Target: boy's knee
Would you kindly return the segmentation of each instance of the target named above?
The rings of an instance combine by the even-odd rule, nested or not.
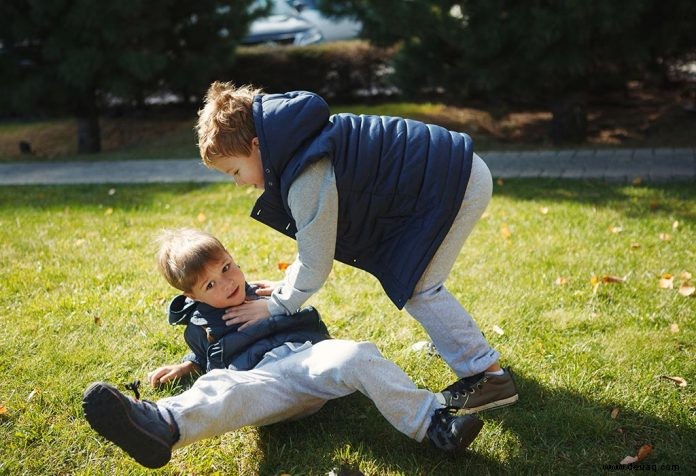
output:
[[[365,363],[376,357],[381,357],[381,354],[376,345],[370,342],[362,342],[339,340],[328,341],[335,345],[332,349],[332,354],[335,358],[340,359],[343,365],[352,366],[357,366]]]

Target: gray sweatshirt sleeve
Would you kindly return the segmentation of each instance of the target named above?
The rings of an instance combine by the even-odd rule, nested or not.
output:
[[[310,296],[320,289],[326,280],[332,268],[336,244],[338,200],[334,170],[330,161],[327,157],[307,167],[295,180],[289,189],[288,203],[297,228],[296,236],[298,251],[296,259],[286,270],[283,283],[274,290],[268,302],[268,308],[272,315],[293,313],[305,303]]]

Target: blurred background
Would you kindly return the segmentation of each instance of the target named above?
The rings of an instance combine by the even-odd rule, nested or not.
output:
[[[193,127],[205,90],[213,80],[252,83],[270,93],[298,89],[314,91],[324,96],[336,112],[400,115],[439,124],[471,134],[478,148],[631,147],[696,147],[696,2],[689,0],[552,1],[478,0],[458,1],[436,0],[197,0],[0,0],[0,161],[49,160],[107,160],[111,158],[197,157]]]

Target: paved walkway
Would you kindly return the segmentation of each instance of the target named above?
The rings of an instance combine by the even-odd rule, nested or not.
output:
[[[662,148],[658,149],[613,149],[546,151],[490,151],[481,153],[495,178],[533,178],[596,179],[614,182],[631,183],[635,181],[658,183],[696,180],[696,149],[688,148],[675,149]],[[168,159],[164,160],[140,160],[91,162],[17,163],[0,164],[0,185],[41,184],[147,183],[196,182],[216,182],[230,180],[223,175],[205,168],[198,159]]]

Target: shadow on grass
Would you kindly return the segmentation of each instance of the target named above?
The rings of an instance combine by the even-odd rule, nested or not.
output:
[[[623,409],[615,420],[611,416],[613,405],[596,401],[589,397],[560,389],[544,388],[529,377],[515,375],[521,399],[517,405],[483,414],[486,425],[470,451],[451,456],[435,450],[426,442],[418,443],[397,432],[376,410],[368,399],[360,394],[329,402],[317,415],[294,422],[286,422],[259,429],[259,449],[264,458],[260,467],[261,474],[326,474],[336,467],[347,475],[360,468],[364,473],[441,474],[498,474],[516,472],[528,474],[578,474],[606,472],[602,465],[616,465],[627,455],[635,455],[639,447],[648,442],[656,449],[643,463],[647,465],[678,465],[682,470],[693,466],[693,456],[696,451],[696,431],[686,426],[676,426],[647,414]]]
[[[630,217],[639,217],[654,214],[660,214],[685,220],[696,221],[696,182],[680,182],[665,184],[633,185],[610,183],[596,180],[542,179],[507,179],[495,185],[493,197],[504,197],[519,201],[532,201],[548,203],[570,202],[597,207],[611,208]]]

